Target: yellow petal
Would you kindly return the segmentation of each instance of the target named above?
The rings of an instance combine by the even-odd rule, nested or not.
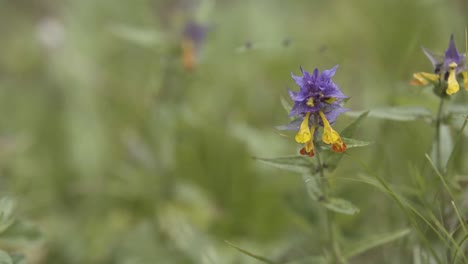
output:
[[[463,77],[464,81],[464,88],[467,92],[468,90],[468,71],[464,71],[466,72],[462,72]]]
[[[312,138],[311,131],[310,131],[308,123],[310,115],[310,112],[306,114],[306,115],[300,126],[300,128],[298,132],[295,137],[296,142],[301,143],[305,143],[311,140]]]
[[[447,88],[446,93],[449,95],[451,95],[459,91],[459,84],[456,78],[456,69],[457,65],[456,63],[452,63],[448,66],[450,67],[449,72],[449,76],[447,82]]]
[[[309,153],[313,152],[314,148],[314,146],[312,138],[310,139],[312,140],[310,140],[306,143],[305,148],[306,152]],[[314,135],[315,131],[315,126],[312,126],[311,133],[312,137]]]
[[[331,127],[328,121],[322,111],[320,111],[319,114],[322,119],[324,126],[324,131],[322,137],[322,141],[327,144],[332,144],[342,142],[341,138],[337,132]]]
[[[421,86],[429,84],[430,81],[434,82],[438,82],[439,80],[439,75],[430,73],[422,72],[418,72],[420,73],[414,73],[413,76],[413,80],[411,80],[410,84],[416,86]]]

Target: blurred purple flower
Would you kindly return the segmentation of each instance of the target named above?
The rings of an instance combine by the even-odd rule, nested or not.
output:
[[[196,48],[199,48],[203,42],[206,37],[206,34],[208,30],[208,28],[206,25],[202,25],[194,21],[189,21],[191,22],[186,23],[183,33],[183,38],[191,41],[195,44]]]
[[[182,59],[184,66],[187,70],[193,70],[197,61],[197,55],[206,37],[208,29],[207,25],[202,25],[194,21],[189,21],[191,22],[186,23],[182,36]]]

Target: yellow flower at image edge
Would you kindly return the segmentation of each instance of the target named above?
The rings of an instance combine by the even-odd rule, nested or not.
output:
[[[319,114],[322,120],[324,126],[324,130],[322,138],[323,142],[327,144],[331,144],[332,146],[332,150],[336,152],[342,153],[346,150],[346,146],[337,132],[333,129],[328,121],[322,111],[320,111]]]
[[[466,72],[462,72],[463,77],[464,81],[464,88],[467,92],[468,90],[468,71],[464,71]]]
[[[450,38],[448,49],[445,52],[444,56],[434,53],[424,48],[423,51],[433,65],[434,69],[434,73],[421,72],[413,74],[413,78],[410,83],[416,86],[421,86],[433,83],[436,89],[434,90],[440,97],[442,92],[448,95],[452,95],[458,92],[460,88],[459,80],[457,80],[457,75],[461,74],[463,77],[463,85],[468,92],[468,72],[464,71],[466,68],[466,55],[459,53],[455,43],[453,33]]]

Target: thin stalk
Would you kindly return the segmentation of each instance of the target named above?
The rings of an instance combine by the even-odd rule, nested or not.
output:
[[[340,248],[338,243],[337,243],[335,230],[334,225],[334,213],[324,207],[325,211],[325,219],[328,236],[329,244],[334,256],[335,260],[343,264],[347,261],[342,257]],[[325,175],[324,168],[320,155],[318,148],[315,154],[317,161],[318,165],[318,169],[320,177],[321,186],[323,194],[323,200],[326,202],[329,198],[329,188],[330,188],[328,180]],[[315,146],[318,146],[318,144],[314,143]]]
[[[436,122],[435,127],[436,125],[435,142],[435,146],[436,150],[435,156],[436,154],[435,161],[437,170],[443,175],[445,172],[442,164],[441,143],[442,145],[441,138],[441,128],[442,118],[443,112],[444,100],[442,97],[440,100],[438,109],[436,117]],[[448,228],[446,225],[445,217],[447,200],[448,200],[446,194],[442,190],[441,195],[441,222],[443,223],[444,227]]]
[[[439,104],[438,110],[436,118],[436,127],[435,140],[434,138],[436,145],[436,161],[437,169],[443,173],[443,169],[441,153],[441,143],[440,136],[441,126],[442,116],[443,110],[444,100],[445,99],[441,98]]]
[[[435,144],[436,150],[435,156],[436,162],[436,174],[438,170],[440,173],[439,175],[443,181],[445,171],[444,167],[442,163],[441,138],[441,128],[443,113],[444,102],[444,98],[441,97],[440,100],[436,118]],[[441,201],[440,205],[441,215],[441,219],[442,227],[448,231],[450,229],[446,220],[446,212],[447,206],[450,201],[450,199],[445,192],[441,189]],[[447,249],[448,253],[446,255],[446,259],[449,264],[451,262],[450,249]]]

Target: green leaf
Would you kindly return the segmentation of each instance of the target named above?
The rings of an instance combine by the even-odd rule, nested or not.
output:
[[[292,108],[291,104],[283,97],[280,97],[281,103],[286,112],[289,114]]]
[[[9,254],[1,250],[0,251],[0,264],[13,264],[13,261],[9,255]]]
[[[320,183],[318,178],[307,174],[303,174],[303,178],[306,188],[308,194],[314,201],[318,201],[323,197],[323,193],[320,187]]]
[[[306,173],[310,172],[314,165],[311,163],[310,158],[305,157],[301,156],[284,156],[286,157],[270,158],[259,158],[255,157],[253,158],[265,164],[278,168],[289,171],[300,173]]]
[[[445,166],[448,161],[451,153],[454,147],[454,145],[450,129],[450,127],[446,125],[442,124],[440,127],[440,133],[439,137],[440,147],[440,164],[436,165]],[[432,160],[437,161],[438,157],[437,156],[437,141],[433,142],[431,152],[431,156]]]
[[[383,234],[375,235],[365,239],[359,243],[349,250],[345,250],[344,254],[345,258],[351,258],[367,251],[371,249],[388,243],[403,237],[409,234],[411,230],[409,229],[404,229],[399,231]]]
[[[362,121],[367,117],[369,112],[364,112],[359,115],[357,119],[355,120],[349,125],[344,129],[342,130],[340,134],[347,145],[349,148],[348,143],[346,143],[346,140],[354,140],[352,138],[355,132],[359,127],[360,126]],[[342,158],[343,154],[336,153],[332,153],[325,158],[325,162],[328,167],[329,171],[332,172],[338,165]],[[361,141],[361,144],[364,145],[364,141]],[[349,142],[351,146],[353,142],[350,142]]]
[[[451,168],[453,164],[453,161],[459,148],[464,144],[460,144],[464,133],[467,137],[468,135],[468,129],[466,129],[467,124],[468,122],[468,118],[465,118],[462,124],[461,123],[461,127],[459,130],[457,135],[454,140],[454,146],[451,152],[448,160],[446,165],[446,169],[448,172]]]
[[[355,120],[349,125],[344,129],[341,131],[340,135],[343,137],[347,138],[351,138],[353,137],[356,130],[356,129],[360,127],[362,121],[368,116],[369,112],[370,111],[364,111],[359,115],[358,116],[356,120]]]
[[[466,105],[452,104],[448,106],[447,109],[448,112],[454,115],[458,115],[467,116],[468,114],[468,106]]]
[[[0,201],[0,233],[4,232],[6,229],[12,225],[14,221],[13,214],[14,209],[15,205],[13,200],[10,198],[1,198]]]
[[[19,239],[32,240],[36,239],[40,237],[40,233],[36,226],[30,223],[24,221],[16,220],[5,230],[0,235],[0,237],[10,239],[10,240],[15,239]]]
[[[359,212],[359,210],[355,205],[348,201],[340,198],[330,198],[321,202],[328,209],[335,212],[348,215],[353,215]]]
[[[258,255],[250,252],[235,245],[228,241],[225,241],[228,245],[234,248],[240,252],[246,255],[256,259],[264,263],[273,264],[277,264],[277,263],[264,257]]]
[[[25,256],[21,254],[12,254],[11,256],[13,264],[27,264],[27,261]]]
[[[151,29],[145,29],[133,27],[125,25],[114,25],[109,27],[109,31],[116,36],[124,40],[137,44],[141,46],[149,47],[160,43],[163,41],[164,37],[162,33],[155,31]]]
[[[369,145],[373,143],[368,141],[364,141],[348,138],[342,138],[342,139],[346,145],[347,149],[352,148],[360,147],[364,147]],[[331,146],[326,144],[322,144],[321,143],[320,148],[326,150],[331,150]]]
[[[323,264],[330,263],[328,259],[327,261],[327,258],[322,256],[309,256],[311,257],[306,257],[302,259],[298,260],[287,261],[286,263],[289,264]]]
[[[422,107],[412,106],[399,106],[395,107],[378,108],[370,110],[369,117],[372,117],[384,119],[398,121],[411,121],[419,119],[424,119],[431,118],[432,114],[430,110],[426,108]],[[352,116],[357,116],[361,115],[364,111],[351,111],[346,113],[347,115]]]
[[[347,148],[364,147],[369,145],[373,143],[368,141],[363,141],[350,138],[342,138],[347,147]]]

